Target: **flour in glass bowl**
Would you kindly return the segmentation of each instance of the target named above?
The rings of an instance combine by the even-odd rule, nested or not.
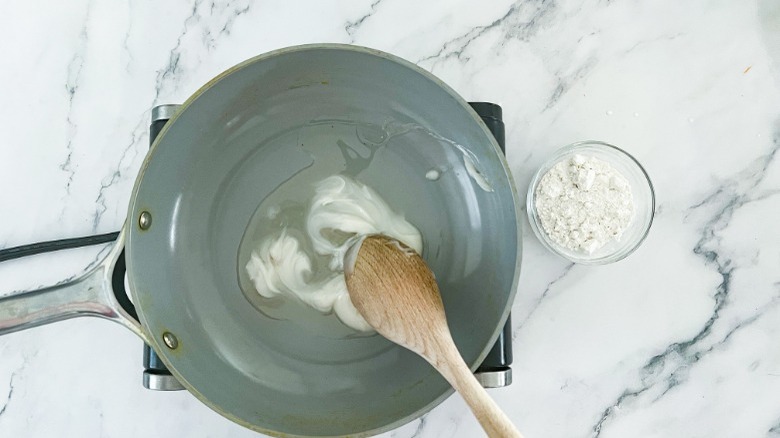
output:
[[[541,178],[536,190],[535,199],[535,208],[543,230],[553,242],[569,250],[589,254],[593,253],[613,240],[618,241],[631,222],[635,210],[629,181],[609,163],[600,159],[577,154],[556,164]]]

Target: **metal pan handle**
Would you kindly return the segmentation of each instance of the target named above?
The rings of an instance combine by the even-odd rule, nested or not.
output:
[[[64,283],[40,289],[15,293],[0,298],[0,335],[6,334],[50,323],[81,316],[92,316],[111,320],[124,326],[144,340],[148,340],[138,321],[125,311],[118,301],[113,291],[112,276],[115,265],[124,247],[124,229],[119,235],[110,252],[96,267],[77,279]]]

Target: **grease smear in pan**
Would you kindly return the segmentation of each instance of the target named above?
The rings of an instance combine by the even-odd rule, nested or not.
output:
[[[288,146],[311,158],[311,165],[279,183],[276,188],[259,195],[259,205],[246,230],[239,249],[238,266],[240,284],[249,301],[265,315],[274,319],[294,321],[319,334],[337,337],[366,335],[373,332],[351,303],[343,280],[343,257],[352,240],[365,234],[382,233],[397,238],[424,255],[423,239],[413,221],[414,206],[418,199],[413,193],[433,184],[447,183],[447,178],[456,178],[459,184],[472,185],[476,190],[493,191],[490,181],[480,170],[476,157],[463,146],[415,124],[387,123],[381,126],[345,120],[316,120],[289,134]],[[429,156],[442,157],[442,162],[425,162]]]

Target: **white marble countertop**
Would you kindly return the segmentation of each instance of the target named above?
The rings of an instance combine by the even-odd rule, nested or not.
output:
[[[314,42],[350,42],[387,51],[412,61],[442,78],[468,100],[496,101],[504,107],[509,160],[519,191],[524,194],[532,172],[556,148],[581,139],[601,139],[625,148],[647,166],[658,196],[657,218],[647,242],[626,260],[606,267],[573,266],[544,251],[526,226],[521,281],[513,309],[514,385],[491,393],[529,437],[780,437],[780,196],[780,40],[780,11],[768,1],[551,1],[433,2],[390,0],[342,2],[233,1],[153,2],[72,1],[66,6],[50,1],[4,2],[0,9],[0,131],[0,247],[115,230],[121,226],[134,179],[147,148],[150,109],[160,103],[179,103],[217,73],[251,56],[284,46]],[[118,325],[95,319],[76,319],[0,337],[0,437],[245,437],[257,435],[218,416],[185,392],[157,394],[141,387],[141,341]],[[0,264],[0,294],[49,284],[80,273],[100,255],[95,248]],[[461,399],[455,395],[424,417],[386,435],[397,437],[474,437],[482,433]]]

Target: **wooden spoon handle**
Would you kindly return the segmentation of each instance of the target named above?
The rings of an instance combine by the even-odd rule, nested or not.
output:
[[[523,438],[521,434],[510,420],[479,383],[462,358],[453,341],[448,345],[441,345],[446,360],[434,365],[439,371],[462,396],[487,434],[491,438]]]

